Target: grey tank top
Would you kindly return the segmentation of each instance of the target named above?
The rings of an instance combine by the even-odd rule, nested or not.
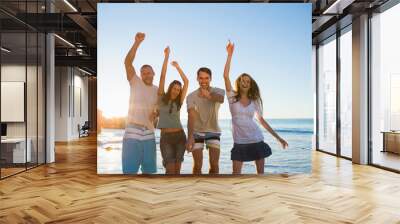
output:
[[[178,110],[178,105],[176,105],[176,103],[169,102],[168,104],[165,104],[160,98],[158,104],[159,116],[159,120],[157,126],[157,128],[161,129],[162,128],[182,128],[182,126],[180,120],[180,107]]]

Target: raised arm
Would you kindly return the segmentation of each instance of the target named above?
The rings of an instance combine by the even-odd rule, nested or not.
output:
[[[232,89],[232,87],[229,75],[231,62],[232,57],[234,49],[234,44],[233,44],[229,41],[227,46],[226,47],[227,53],[228,53],[226,62],[224,70],[224,76],[225,88],[227,93],[231,91]]]
[[[181,97],[180,101],[181,103],[182,104],[186,96],[188,88],[189,82],[188,78],[187,77],[184,73],[180,66],[179,65],[176,61],[172,61],[174,62],[171,62],[171,65],[175,67],[177,70],[180,76],[183,81],[184,84],[183,85]]]
[[[224,95],[223,95],[216,93],[212,93],[214,92],[210,93],[210,98],[209,98],[211,101],[218,102],[222,104],[224,101]]]
[[[161,73],[159,85],[158,90],[158,95],[160,95],[160,96],[164,94],[165,80],[167,68],[168,62],[170,51],[169,47],[167,46],[164,50],[164,59],[162,68]]]
[[[201,88],[200,87],[200,92],[199,96],[207,99],[211,101],[221,103],[221,105],[224,101],[224,95],[222,90],[222,94],[217,93],[215,92],[211,92],[208,90]]]
[[[126,57],[124,62],[126,71],[127,80],[129,81],[136,76],[137,77],[138,77],[136,72],[133,66],[133,61],[136,55],[137,50],[141,43],[144,39],[145,38],[145,34],[140,32],[138,32],[135,37],[135,41],[133,45],[129,51]]]
[[[267,122],[261,115],[257,113],[257,118],[262,126],[273,136],[279,141],[283,149],[287,148],[288,147],[288,143],[277,134],[271,127]]]

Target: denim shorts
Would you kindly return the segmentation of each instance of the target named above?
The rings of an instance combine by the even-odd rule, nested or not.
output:
[[[161,132],[160,142],[160,146],[161,154],[163,159],[163,163],[164,167],[165,167],[167,163],[171,163],[182,162],[184,161],[184,155],[186,148],[186,136],[184,131],[182,130],[183,131],[173,132],[169,132],[167,133]]]

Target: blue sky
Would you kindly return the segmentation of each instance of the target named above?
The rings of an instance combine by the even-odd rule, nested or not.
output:
[[[256,80],[260,87],[264,103],[264,117],[269,118],[313,118],[313,103],[311,61],[311,4],[266,4],[262,3],[242,4],[155,4],[148,3],[138,4],[122,3],[124,4],[99,3],[98,9],[98,108],[107,116],[127,116],[129,96],[129,85],[126,79],[123,61],[133,42],[136,32],[146,32],[146,38],[138,50],[134,64],[138,72],[141,65],[146,64],[152,65],[156,73],[154,84],[158,85],[163,58],[163,49],[168,45],[171,49],[170,61],[176,59],[190,80],[189,92],[197,89],[196,72],[199,67],[208,66],[213,72],[212,86],[224,88],[222,75],[226,58],[226,51],[225,47],[228,39],[235,43],[235,50],[232,61],[231,72],[232,82],[243,72],[250,74]],[[178,73],[173,67],[168,66],[166,86],[174,79],[180,80]],[[230,118],[230,112],[226,101],[220,111],[220,118]],[[187,118],[186,107],[182,107],[181,118]]]

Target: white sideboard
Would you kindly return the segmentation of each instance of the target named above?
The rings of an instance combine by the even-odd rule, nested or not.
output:
[[[25,143],[25,138],[8,138],[4,139],[1,139],[1,144],[8,147],[13,147],[13,163],[20,163],[31,162],[31,156],[32,158],[31,149],[32,142],[30,138],[27,138],[27,140]],[[26,152],[25,149],[25,144],[27,143]]]

